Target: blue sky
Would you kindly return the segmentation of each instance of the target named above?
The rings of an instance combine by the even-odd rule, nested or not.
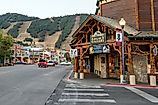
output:
[[[11,13],[18,13],[30,16],[34,16],[42,18],[44,18],[58,16],[70,15],[78,13],[83,13],[94,14],[96,9],[96,1],[98,0],[1,0],[0,3],[0,15],[10,12]]]

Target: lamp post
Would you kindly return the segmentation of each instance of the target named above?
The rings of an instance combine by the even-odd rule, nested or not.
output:
[[[121,27],[122,35],[122,73],[120,77],[120,82],[121,84],[126,82],[125,79],[125,65],[124,52],[124,27],[126,23],[127,22],[123,19],[125,18],[121,18],[121,21],[120,19],[119,23]]]

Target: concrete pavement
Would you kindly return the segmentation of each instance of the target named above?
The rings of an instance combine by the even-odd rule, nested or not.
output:
[[[83,85],[98,86],[106,86],[121,87],[127,87],[125,86],[129,87],[144,88],[149,88],[158,89],[158,86],[151,86],[148,84],[140,83],[135,84],[137,85],[131,85],[127,83],[128,84],[120,84],[120,80],[118,79],[105,79],[101,78],[95,74],[94,73],[90,73],[89,75],[89,73],[85,74],[85,79],[82,80],[78,79],[74,79],[73,74],[73,72],[71,72],[71,76],[70,74],[68,78],[67,77],[68,81],[75,82],[79,83]]]
[[[114,104],[119,105],[154,105],[158,103],[157,89],[156,88],[155,86],[154,89],[150,89],[154,87],[151,87],[148,89],[144,88],[150,86],[146,84],[144,87],[144,85],[140,88],[134,88],[139,85],[141,84],[137,84],[136,86],[131,86],[127,84],[122,85],[119,80],[115,79],[104,79],[100,78],[96,75],[92,73],[93,74],[87,74],[85,75],[85,79],[82,80],[73,78],[73,73],[72,69],[71,72],[60,82],[58,86],[55,90],[51,95],[48,100],[47,99],[46,105],[93,105],[110,105]]]

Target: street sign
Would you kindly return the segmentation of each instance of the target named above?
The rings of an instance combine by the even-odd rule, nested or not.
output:
[[[90,54],[97,53],[101,53],[99,54],[104,53],[110,53],[110,49],[109,45],[94,45],[90,47]]]
[[[103,45],[103,53],[110,53],[110,49],[109,45]]]
[[[93,45],[94,53],[102,53],[103,49],[102,51],[102,46],[100,45]]]
[[[78,56],[78,52],[77,49],[70,49],[70,56],[73,57],[77,57]]]
[[[121,31],[116,31],[116,44],[117,46],[121,46],[122,42],[122,35]]]

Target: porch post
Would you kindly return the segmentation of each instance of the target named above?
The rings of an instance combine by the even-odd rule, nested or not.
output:
[[[156,86],[156,76],[154,75],[155,73],[155,68],[156,70],[155,65],[155,61],[153,51],[153,49],[154,47],[152,42],[150,45],[150,66],[151,64],[150,74],[149,79],[150,77],[150,86]]]
[[[74,79],[78,79],[78,57],[75,57],[74,70]]]
[[[122,50],[120,50],[120,47],[119,49],[121,53],[119,53],[120,55],[120,82],[121,82],[123,78],[122,67],[123,69],[122,64]]]
[[[83,59],[84,61],[82,54],[83,54],[83,50],[84,49],[80,48],[80,79],[84,79],[84,75],[83,64]]]
[[[133,67],[133,62],[131,52],[131,43],[129,43],[128,46],[128,65],[129,79],[130,85],[136,85],[136,81]]]

